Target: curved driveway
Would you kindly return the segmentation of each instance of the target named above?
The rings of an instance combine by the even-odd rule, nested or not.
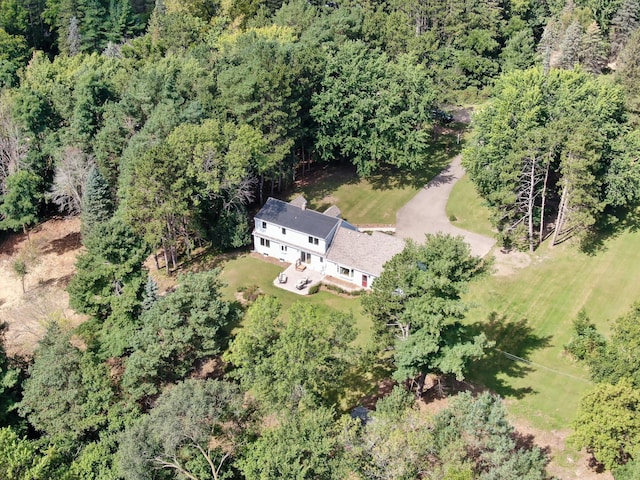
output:
[[[412,239],[420,243],[424,242],[425,234],[430,233],[444,232],[455,236],[462,235],[471,248],[471,252],[475,255],[484,257],[491,249],[495,243],[495,239],[467,231],[454,226],[450,223],[446,213],[446,204],[454,184],[464,175],[464,170],[461,164],[461,154],[453,159],[452,163],[422,189],[419,193],[397,212],[396,223],[396,236],[407,239]]]

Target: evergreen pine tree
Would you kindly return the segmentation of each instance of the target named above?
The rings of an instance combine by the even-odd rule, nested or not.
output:
[[[113,212],[113,204],[108,185],[98,168],[94,167],[90,173],[84,190],[84,194],[82,202],[82,212],[81,216],[82,222],[82,233],[83,239],[87,237],[95,225],[109,219]]]
[[[142,303],[142,307],[143,311],[149,310],[155,303],[159,299],[158,290],[158,286],[151,276],[148,275],[143,296]]]
[[[68,54],[72,56],[78,54],[80,50],[81,41],[80,32],[79,21],[77,17],[73,16],[69,21],[68,31],[66,37],[67,42],[66,45]]]
[[[107,37],[110,42],[117,44],[123,41],[123,39],[132,38],[135,34],[135,24],[133,11],[129,0],[110,0],[109,5],[109,26],[107,34]]]
[[[624,0],[612,20],[611,25],[610,37],[611,45],[611,54],[614,58],[618,56],[635,30],[640,26],[640,2],[637,0]]]
[[[566,69],[572,69],[576,63],[579,63],[582,41],[582,27],[577,20],[574,20],[567,29],[562,42],[561,49],[562,53],[560,63],[560,67]]]
[[[590,24],[582,38],[581,42],[582,46],[580,56],[581,64],[585,66],[586,70],[592,73],[600,73],[607,62],[607,48],[602,37],[600,28],[595,21]]]

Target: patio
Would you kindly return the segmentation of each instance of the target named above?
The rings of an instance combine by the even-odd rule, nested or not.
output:
[[[297,271],[294,264],[290,264],[273,282],[273,285],[288,291],[301,295],[308,295],[309,287],[319,283],[323,280],[324,275],[307,267],[304,271]],[[296,286],[300,281],[307,279],[306,285],[302,289],[298,289]],[[286,277],[286,282],[280,282],[280,276]]]

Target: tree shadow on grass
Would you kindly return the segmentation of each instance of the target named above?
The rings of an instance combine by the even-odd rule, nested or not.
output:
[[[606,241],[617,237],[626,232],[634,233],[640,230],[640,208],[636,207],[630,208],[608,214],[604,216],[604,220],[598,225],[596,231],[584,237],[580,244],[581,250],[588,255],[593,256],[601,252],[606,251]]]
[[[485,356],[472,364],[469,374],[470,379],[479,381],[488,388],[504,397],[522,398],[528,394],[535,393],[532,387],[515,388],[503,377],[514,378],[522,378],[535,369],[529,364],[529,356],[535,351],[550,346],[550,336],[542,337],[535,334],[525,318],[517,321],[510,321],[503,315],[492,312],[486,322],[479,322],[472,325],[471,329],[478,333],[484,332],[489,340],[495,342],[494,348],[487,349]]]
[[[427,164],[413,171],[389,166],[381,168],[378,172],[368,177],[368,181],[371,183],[374,190],[387,190],[409,186],[415,188],[422,188],[439,174],[450,162],[452,158],[461,152],[463,146],[463,142],[457,143],[456,135],[440,135],[429,149],[426,155],[427,160]]]
[[[282,199],[286,201],[286,197],[294,197],[294,193],[301,194],[311,203],[307,207],[321,211],[331,206],[330,202],[319,203],[325,198],[331,196],[341,185],[354,185],[360,182],[354,165],[342,163],[317,163],[315,168],[303,176],[298,178],[293,189],[288,189],[283,192]]]

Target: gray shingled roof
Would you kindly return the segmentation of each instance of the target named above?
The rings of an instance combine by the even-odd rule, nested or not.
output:
[[[304,209],[306,208],[307,202],[305,198],[301,195],[297,195],[296,197],[292,199],[289,203],[294,206]]]
[[[330,216],[335,217],[341,217],[341,212],[339,208],[335,205],[332,205],[326,209],[322,214]]]
[[[401,238],[374,231],[372,235],[340,227],[333,240],[329,251],[327,255],[327,259],[340,265],[353,268],[377,276],[382,273],[383,265],[395,255],[403,250],[405,243]]]
[[[256,215],[255,218],[312,236],[324,239],[326,239],[337,224],[342,221],[338,218],[332,217],[310,210],[302,209],[298,207],[274,198],[269,198],[265,204]]]

